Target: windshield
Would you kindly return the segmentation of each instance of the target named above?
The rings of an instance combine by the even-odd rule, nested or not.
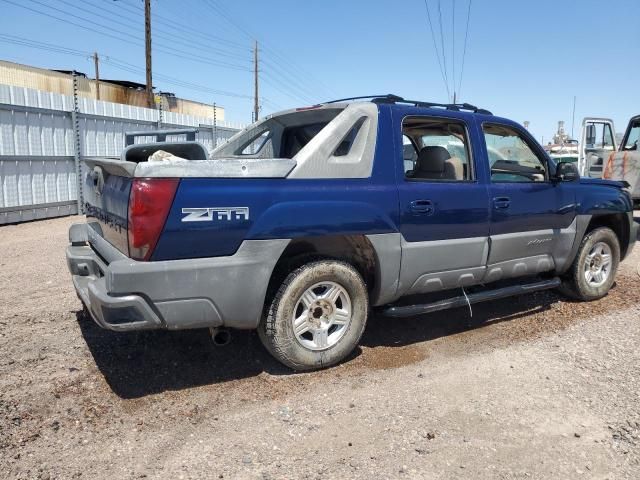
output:
[[[640,120],[636,120],[638,121],[633,122],[630,129],[624,145],[623,150],[638,150],[638,145],[640,138]]]

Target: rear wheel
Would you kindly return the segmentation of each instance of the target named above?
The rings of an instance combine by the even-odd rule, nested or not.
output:
[[[605,296],[613,284],[620,259],[620,244],[616,235],[610,228],[602,227],[590,232],[584,237],[573,264],[565,279],[561,288],[562,293],[579,300],[587,301],[596,300]]]
[[[352,352],[358,343],[365,328],[368,312],[368,294],[363,279],[354,267],[344,262],[329,260],[322,260],[309,263],[297,269],[288,275],[271,302],[258,330],[262,342],[270,353],[282,363],[296,370],[309,370],[331,366],[339,362]]]

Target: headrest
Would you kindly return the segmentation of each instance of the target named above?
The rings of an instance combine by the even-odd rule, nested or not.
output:
[[[444,147],[438,146],[427,146],[420,150],[416,164],[416,170],[423,172],[442,173],[445,169],[445,161],[451,158],[449,152]]]

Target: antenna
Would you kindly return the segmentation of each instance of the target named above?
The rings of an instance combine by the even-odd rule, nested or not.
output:
[[[573,101],[572,121],[571,130],[571,137],[573,140],[574,136],[574,130],[575,116],[576,100],[576,96],[574,96]]]

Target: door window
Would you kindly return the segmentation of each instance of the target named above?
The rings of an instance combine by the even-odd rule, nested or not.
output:
[[[630,127],[629,132],[626,139],[622,150],[628,150],[633,151],[638,150],[638,144],[640,141],[640,120],[636,120]]]
[[[408,180],[435,181],[466,181],[472,179],[472,170],[470,160],[468,136],[464,124],[450,119],[438,119],[427,117],[406,117],[403,122],[403,157],[405,176]]]
[[[413,170],[416,161],[418,156],[418,153],[416,148],[410,139],[410,138],[403,134],[403,158],[404,168],[405,172]]]
[[[483,129],[491,172],[491,181],[495,183],[502,182],[544,182],[546,178],[546,161],[538,156],[519,132],[510,127],[493,124],[484,124]]]

